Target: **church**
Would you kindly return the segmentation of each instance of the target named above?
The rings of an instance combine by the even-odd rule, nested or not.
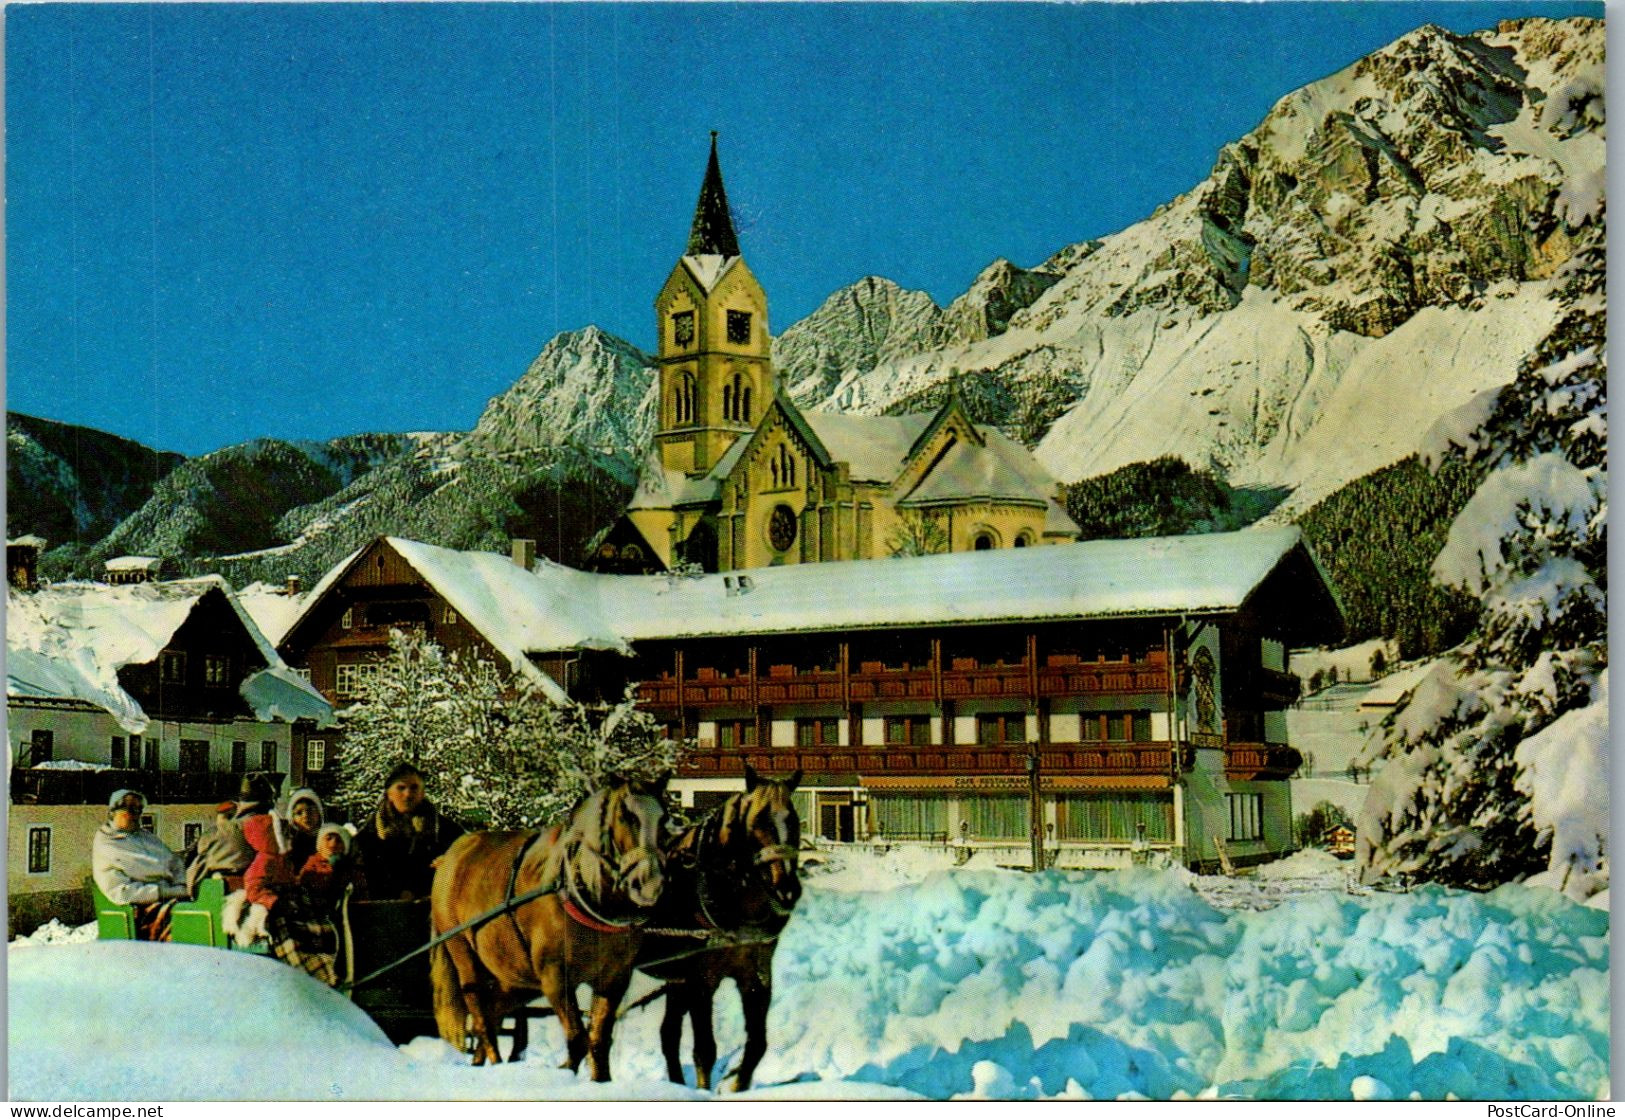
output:
[[[1075,541],[1078,529],[1059,499],[1060,488],[1022,445],[992,426],[973,422],[953,386],[934,415],[861,416],[801,410],[787,396],[773,371],[766,294],[742,256],[723,184],[713,132],[709,159],[685,251],[656,297],[659,406],[655,441],[625,515],[595,542],[587,565],[597,571],[633,573],[694,566],[713,572],[803,563],[1034,546]]]

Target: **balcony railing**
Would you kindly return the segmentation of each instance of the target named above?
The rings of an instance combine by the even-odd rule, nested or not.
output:
[[[680,773],[686,776],[740,774],[746,761],[764,773],[800,769],[805,773],[854,772],[875,776],[1002,776],[1025,775],[1029,751],[1026,745],[992,746],[969,744],[957,745],[830,747],[713,748],[705,741],[680,762]],[[1170,770],[1168,742],[1107,744],[1046,744],[1039,748],[1041,771],[1048,776],[1163,776]]]
[[[202,804],[234,799],[240,790],[243,774],[217,771],[191,772],[137,770],[69,770],[13,768],[10,774],[11,800],[19,804],[106,804],[113,792],[122,788],[139,790],[154,804]]]
[[[1225,745],[1225,767],[1227,778],[1234,780],[1246,780],[1258,778],[1288,778],[1302,764],[1302,756],[1296,749],[1287,745],[1244,742],[1230,742]]]
[[[1036,669],[1025,660],[984,662],[972,657],[950,657],[940,668],[914,663],[892,666],[876,661],[863,661],[844,672],[838,667],[805,668],[787,664],[769,664],[752,675],[749,669],[719,670],[702,667],[685,675],[681,683],[669,672],[640,683],[639,702],[657,710],[803,702],[861,703],[888,700],[908,700],[933,703],[939,700],[1028,699],[1089,695],[1142,695],[1166,693],[1170,683],[1165,654],[1154,650],[1140,661],[1086,661],[1069,654],[1047,654]]]

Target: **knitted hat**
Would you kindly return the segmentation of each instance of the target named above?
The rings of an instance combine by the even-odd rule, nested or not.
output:
[[[144,794],[132,789],[119,789],[112,794],[108,803],[108,808],[110,812],[118,809],[125,798],[132,797],[139,799],[142,808],[146,808],[147,800]]]
[[[295,806],[300,802],[308,801],[314,804],[319,813],[324,812],[324,806],[320,796],[311,788],[301,788],[292,791],[289,795],[287,803],[287,810],[290,817]]]
[[[340,837],[343,852],[348,853],[351,846],[351,835],[348,829],[340,825],[332,824],[322,825],[317,834],[317,850],[320,851],[323,838],[331,833]]]

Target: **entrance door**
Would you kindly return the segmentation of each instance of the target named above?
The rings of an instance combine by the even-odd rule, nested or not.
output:
[[[841,802],[825,801],[820,804],[820,836],[824,839],[842,842],[852,842],[854,838],[854,818],[853,807],[850,801]]]

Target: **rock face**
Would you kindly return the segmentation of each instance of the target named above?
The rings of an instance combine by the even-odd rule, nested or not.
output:
[[[929,398],[950,374],[1016,409],[997,421],[1037,445],[1042,462],[1061,479],[1077,479],[1171,453],[1237,482],[1297,488],[1284,514],[1415,450],[1416,439],[1434,417],[1512,376],[1519,359],[1562,313],[1556,284],[1585,227],[1604,221],[1603,27],[1599,21],[1530,19],[1464,37],[1427,25],[1346,69],[1284,97],[1252,132],[1223,148],[1208,179],[1117,235],[1064,248],[1030,273],[998,261],[928,329],[888,330],[883,347],[861,340],[825,313],[852,288],[785,333],[786,340],[813,332],[821,343],[810,375],[786,382],[801,404],[879,412],[910,408]]]
[[[470,436],[470,445],[486,453],[571,445],[610,455],[634,456],[652,437],[655,418],[651,389],[656,380],[652,360],[629,344],[592,326],[560,335],[550,341],[514,386],[489,402]]]

